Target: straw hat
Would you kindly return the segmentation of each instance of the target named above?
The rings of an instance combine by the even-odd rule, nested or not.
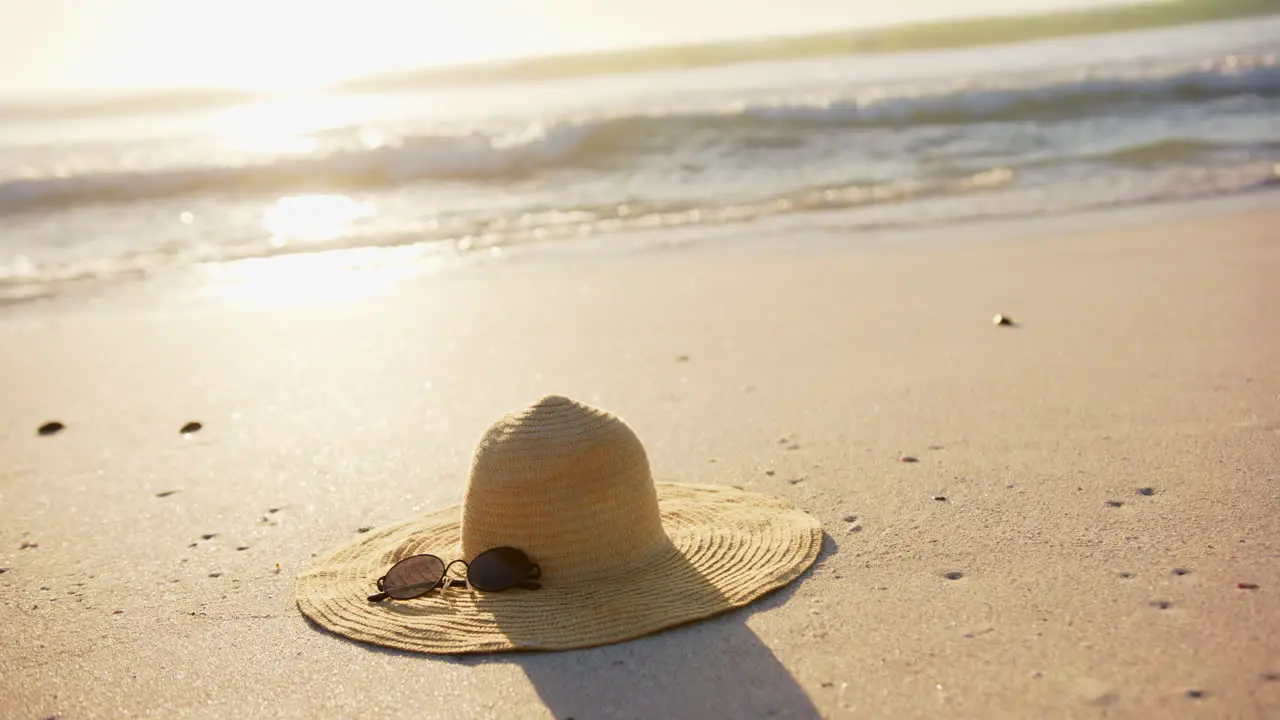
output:
[[[520,412],[507,415],[488,429],[476,449],[463,505],[377,529],[328,555],[297,579],[297,603],[302,612],[325,629],[360,641],[412,651],[453,654],[529,649],[570,649],[623,641],[739,607],[798,578],[817,558],[822,538],[821,524],[788,501],[728,487],[654,483],[643,444],[622,420],[606,412],[553,395]],[[541,569],[541,588],[488,593],[454,589],[408,600],[373,603],[366,599],[389,566],[410,555],[430,552],[446,561],[467,559],[500,545],[522,549]]]

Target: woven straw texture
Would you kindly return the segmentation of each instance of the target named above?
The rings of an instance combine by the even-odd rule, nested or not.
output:
[[[642,445],[628,426],[615,416],[554,395],[493,425],[478,445],[463,505],[376,530],[331,554],[298,578],[297,599],[300,610],[323,628],[359,641],[418,652],[453,654],[533,649],[551,650],[587,647],[627,640],[739,607],[794,580],[815,561],[821,545],[821,524],[787,501],[733,488],[654,483]],[[542,569],[542,589],[484,593],[457,589],[405,601],[367,602],[377,580],[396,560],[426,552],[445,559],[472,559],[483,550],[503,544],[523,549]]]

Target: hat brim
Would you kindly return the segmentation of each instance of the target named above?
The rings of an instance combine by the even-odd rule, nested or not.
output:
[[[410,601],[368,602],[377,578],[401,558],[427,552],[449,560],[458,558],[460,508],[454,507],[373,531],[328,556],[298,578],[296,593],[298,608],[319,626],[352,639],[381,646],[426,653],[455,654],[524,650],[557,650],[597,646],[631,639],[740,607],[797,579],[816,559],[822,543],[821,523],[785,500],[729,487],[657,483],[659,507],[670,545],[646,561],[588,583],[557,584],[555,577],[543,576],[541,589],[486,593],[455,589],[443,594],[438,590]]]

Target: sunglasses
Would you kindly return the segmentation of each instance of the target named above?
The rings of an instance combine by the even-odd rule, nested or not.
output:
[[[534,590],[540,588],[540,583],[532,582],[541,578],[541,569],[522,551],[509,547],[497,547],[479,554],[469,563],[459,559],[447,564],[438,557],[430,554],[413,555],[397,562],[375,583],[380,592],[367,597],[368,602],[379,602],[389,599],[406,600],[422,596],[439,587],[443,591],[452,587],[465,587],[486,592],[498,592],[518,587]],[[465,578],[450,578],[447,573],[456,564],[461,564],[465,571]]]

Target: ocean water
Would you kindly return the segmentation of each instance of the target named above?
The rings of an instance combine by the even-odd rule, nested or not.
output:
[[[1046,40],[1001,46],[771,62],[448,88],[415,86],[266,98],[228,96],[217,102],[106,104],[44,108],[0,106],[0,287],[40,287],[67,281],[150,276],[176,267],[341,250],[395,257],[493,255],[570,240],[604,244],[630,233],[736,228],[747,234],[765,219],[787,216],[798,222],[837,213],[851,236],[879,228],[1038,215],[1247,192],[1276,183],[1280,152],[1280,16],[1154,30]]]

